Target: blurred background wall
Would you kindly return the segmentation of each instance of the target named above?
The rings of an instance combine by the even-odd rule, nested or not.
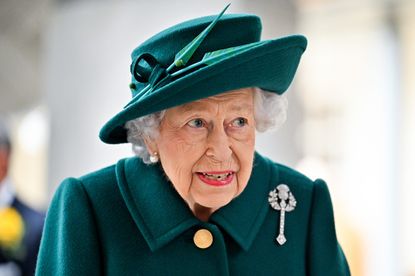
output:
[[[415,222],[413,217],[415,190],[413,183],[415,156],[415,28],[415,0],[288,0],[262,1],[234,0],[228,11],[260,14],[263,21],[263,39],[294,33],[303,33],[310,43],[288,94],[289,106],[287,123],[277,132],[262,134],[258,137],[257,149],[277,161],[299,169],[312,178],[322,178],[327,180],[332,194],[339,237],[350,263],[354,275],[415,275]],[[18,194],[35,208],[46,209],[56,187],[66,176],[78,176],[116,162],[118,159],[132,155],[129,145],[105,145],[98,140],[99,129],[110,117],[121,109],[129,99],[129,55],[133,48],[151,35],[169,26],[187,19],[219,12],[228,1],[202,1],[124,0],[120,1],[68,0],[2,0],[0,5],[0,112],[11,128],[14,145],[12,175]]]

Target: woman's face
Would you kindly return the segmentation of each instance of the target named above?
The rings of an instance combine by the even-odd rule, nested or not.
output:
[[[254,108],[253,97],[253,88],[245,88],[218,95],[182,105],[167,110],[160,126],[160,135],[156,140],[148,144],[150,150],[158,152],[163,169],[179,194],[188,204],[198,218],[206,218],[217,209],[227,204],[244,190],[251,175],[254,154],[255,134]]]

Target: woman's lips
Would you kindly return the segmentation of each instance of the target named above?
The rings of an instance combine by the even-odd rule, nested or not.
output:
[[[209,185],[216,186],[223,186],[228,184],[231,183],[234,177],[235,173],[234,171],[216,171],[212,172],[197,172],[197,174],[200,180]]]

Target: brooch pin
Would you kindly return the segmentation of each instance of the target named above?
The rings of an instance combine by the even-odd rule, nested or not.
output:
[[[289,212],[294,210],[296,206],[296,202],[295,198],[286,184],[280,184],[273,190],[269,194],[268,201],[272,208],[278,211],[281,211],[280,216],[279,234],[276,240],[281,246],[287,241],[284,234],[285,218],[285,212]]]

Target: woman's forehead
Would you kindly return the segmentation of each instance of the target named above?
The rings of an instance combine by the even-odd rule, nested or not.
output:
[[[195,101],[181,105],[176,107],[178,111],[182,112],[199,111],[216,107],[220,104],[221,105],[225,105],[227,110],[234,111],[248,110],[253,109],[253,88],[244,88],[246,89],[241,89],[227,92],[217,95]]]

